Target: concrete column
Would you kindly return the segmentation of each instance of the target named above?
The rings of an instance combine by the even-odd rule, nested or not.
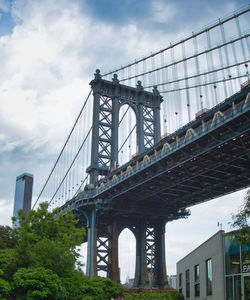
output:
[[[146,226],[145,222],[141,222],[137,229],[136,236],[136,264],[135,277],[134,286],[137,287],[144,287],[149,286],[148,274],[147,270],[147,266],[146,245]]]
[[[165,248],[165,222],[162,221],[155,225],[154,231],[155,233],[155,263],[154,274],[153,287],[167,287],[167,276],[166,269]]]
[[[88,214],[88,238],[87,257],[87,261],[86,274],[91,278],[95,276],[97,276],[97,230],[96,219],[96,215],[95,206]]]

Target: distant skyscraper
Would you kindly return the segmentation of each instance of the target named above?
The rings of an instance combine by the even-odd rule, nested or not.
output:
[[[15,194],[14,205],[13,216],[16,217],[18,216],[18,210],[23,210],[23,211],[26,215],[31,208],[32,193],[33,183],[33,175],[28,173],[24,173],[18,176],[17,175],[16,181]]]

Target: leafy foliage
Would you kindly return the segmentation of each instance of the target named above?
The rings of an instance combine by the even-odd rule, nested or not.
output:
[[[107,278],[97,277],[93,278],[89,278],[81,275],[79,272],[75,272],[74,276],[66,279],[66,282],[64,282],[64,286],[66,286],[67,290],[70,291],[70,299],[78,300],[87,299],[98,300],[100,299],[105,300],[110,300],[111,296],[118,297],[123,295],[123,288],[122,286]]]
[[[73,213],[69,211],[63,216],[58,214],[57,210],[49,212],[47,203],[41,203],[37,211],[29,211],[27,216],[20,211],[17,219],[12,219],[19,224],[14,230],[2,227],[2,241],[8,241],[8,247],[3,245],[0,251],[0,299],[15,299],[19,300],[28,299],[45,299],[90,300],[108,300],[112,296],[117,297],[123,295],[123,288],[118,284],[108,279],[98,277],[91,279],[82,275],[78,269],[81,265],[78,261],[79,253],[76,249],[83,242],[85,234],[85,229],[76,227],[77,222],[73,217]]]
[[[1,278],[1,277],[4,273],[0,268],[0,299],[4,299],[4,297],[8,296],[10,294],[11,288],[10,283],[5,280]]]
[[[12,228],[8,226],[4,226],[0,225],[0,249],[6,249],[13,248],[15,245],[17,240],[13,232]]]
[[[233,234],[238,241],[242,244],[249,245],[250,243],[250,233],[249,235],[250,230],[248,222],[249,222],[250,210],[250,190],[248,190],[245,199],[243,207],[241,209],[238,214],[232,216],[233,220],[232,227],[238,230],[234,232],[233,233]]]
[[[18,268],[39,267],[43,267],[51,270],[56,273],[59,277],[62,277],[73,272],[75,268],[75,263],[80,264],[76,262],[79,257],[79,253],[75,250],[77,245],[78,246],[82,244],[85,233],[85,229],[75,227],[77,220],[73,220],[73,213],[69,211],[63,217],[61,214],[57,216],[57,211],[49,212],[47,203],[42,203],[37,211],[30,210],[26,217],[20,210],[19,213],[18,219],[20,226],[13,230],[18,239],[15,249],[15,261]]]
[[[51,271],[41,267],[39,268],[31,268],[29,269],[21,268],[14,274],[13,279],[13,293],[16,297],[16,298],[21,300],[24,299],[32,300],[35,299],[66,299],[66,289],[62,285],[61,281],[58,276]]]
[[[157,299],[166,300],[184,300],[184,296],[178,292],[176,291],[162,292],[158,292],[152,291],[154,292],[135,293],[132,294],[127,297],[126,296],[126,300],[159,300]]]

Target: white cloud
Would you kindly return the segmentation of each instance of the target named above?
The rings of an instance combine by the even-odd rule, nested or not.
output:
[[[178,12],[178,10],[177,6],[173,2],[161,0],[153,0],[152,3],[152,16],[154,21],[160,23],[166,24],[172,22]]]
[[[0,209],[1,207],[0,214],[0,225],[7,226],[5,225],[12,226],[11,218],[13,211],[13,202],[2,199],[0,199]]]

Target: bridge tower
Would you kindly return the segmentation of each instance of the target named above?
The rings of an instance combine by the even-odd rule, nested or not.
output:
[[[160,105],[163,99],[155,86],[152,92],[144,91],[140,81],[138,81],[136,88],[120,84],[118,77],[115,73],[111,81],[103,80],[99,70],[97,69],[95,74],[95,78],[90,83],[93,93],[93,119],[91,161],[87,171],[90,175],[90,183],[89,188],[94,188],[98,180],[109,173],[111,168],[117,167],[118,161],[118,141],[119,111],[122,105],[127,104],[135,111],[136,121],[137,151],[142,152],[151,147],[160,140]],[[145,216],[138,218],[113,214],[105,215],[105,217],[100,217],[98,205],[93,205],[93,207],[81,211],[87,220],[88,236],[87,275],[91,277],[96,276],[97,272],[101,270],[107,272],[107,277],[119,282],[120,279],[118,261],[118,238],[120,233],[124,228],[128,228],[134,233],[136,240],[136,254],[135,281],[134,285],[144,287],[149,286],[149,273],[153,278],[151,284],[153,286],[166,286],[167,282],[166,275],[165,252],[165,243],[164,236],[166,220],[162,219],[150,219]]]

